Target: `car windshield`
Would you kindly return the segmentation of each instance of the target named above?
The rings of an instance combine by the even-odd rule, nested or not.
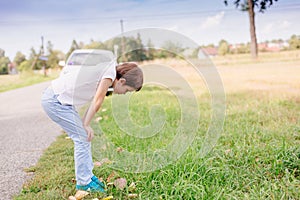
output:
[[[84,65],[91,66],[96,65],[100,63],[107,62],[111,61],[111,58],[107,55],[103,54],[89,53],[75,53],[75,55],[74,53],[70,59],[69,58],[68,65]]]

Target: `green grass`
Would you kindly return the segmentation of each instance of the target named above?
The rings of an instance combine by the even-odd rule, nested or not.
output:
[[[40,74],[35,74],[31,72],[23,72],[22,74],[14,75],[0,75],[0,92],[4,92],[6,91],[15,89],[31,85],[42,82],[51,80],[57,77],[58,73],[56,72],[55,72],[50,75],[46,77]]]
[[[299,199],[300,173],[300,97],[272,97],[265,93],[242,93],[228,94],[226,98],[227,102],[226,119],[224,130],[215,148],[202,159],[198,155],[210,118],[210,99],[208,95],[199,96],[199,105],[201,113],[200,127],[195,141],[185,153],[175,162],[161,169],[147,173],[127,173],[121,170],[112,169],[116,163],[102,165],[104,166],[94,168],[94,173],[105,180],[114,170],[115,177],[123,177],[127,179],[128,183],[135,182],[136,186],[134,193],[138,194],[138,199],[273,199]],[[149,110],[150,105],[159,104],[163,105],[166,115],[166,123],[158,135],[143,140],[134,138],[121,131],[112,117],[111,97],[107,98],[102,108],[106,108],[97,114],[103,118],[100,122],[92,124],[98,134],[101,128],[102,134],[95,137],[94,143],[106,138],[113,142],[113,149],[120,147],[134,153],[165,147],[173,136],[180,121],[180,112],[176,98],[169,93],[158,89],[145,88],[142,92],[134,94],[130,101],[130,115],[133,121],[142,126],[150,123]],[[72,141],[65,139],[66,135],[62,134],[45,152],[37,165],[27,170],[35,173],[34,178],[23,186],[23,191],[14,199],[66,199],[75,193],[73,158],[73,148]],[[109,186],[107,195],[113,195],[115,199],[127,199],[128,188],[122,191]],[[91,194],[84,199],[91,199],[102,196],[99,194]],[[110,148],[106,146],[100,151],[104,152]],[[121,155],[126,152],[121,152],[116,154]]]

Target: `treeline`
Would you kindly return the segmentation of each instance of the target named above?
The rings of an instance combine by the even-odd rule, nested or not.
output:
[[[272,51],[293,50],[300,49],[300,35],[292,35],[289,40],[285,41],[282,39],[275,39],[268,41],[269,40],[262,42],[258,43],[258,50],[261,52]],[[225,40],[221,40],[216,47],[214,44],[213,44],[202,46],[203,49],[208,48],[215,48],[218,55],[235,54],[243,54],[250,53],[250,42],[247,43],[231,44]]]
[[[24,71],[46,69],[59,67],[58,63],[61,61],[66,60],[75,49],[80,49],[84,48],[91,49],[106,49],[114,52],[117,51],[119,62],[130,61],[141,61],[157,59],[177,57],[179,55],[186,55],[187,49],[180,44],[176,44],[171,41],[167,41],[158,47],[153,44],[151,40],[148,40],[146,44],[143,43],[139,34],[135,37],[118,37],[105,42],[97,41],[92,40],[87,44],[73,40],[69,50],[67,53],[54,49],[53,44],[48,40],[45,50],[42,45],[38,51],[32,47],[28,59],[22,52],[17,52],[12,62],[7,56],[6,58],[4,51],[0,49],[0,74],[5,74],[12,73],[12,69],[20,72]],[[250,43],[231,45],[225,40],[221,40],[216,47],[214,44],[202,46],[188,53],[194,57],[197,57],[199,49],[203,49],[207,55],[219,55],[249,53],[250,51]],[[284,46],[283,50],[289,50],[300,49],[300,35],[292,35],[290,39],[286,42],[280,39],[269,41],[265,41],[264,44],[272,43],[273,44],[280,44],[287,43],[287,46]],[[263,47],[259,50],[264,51]],[[127,52],[124,54],[121,52]]]

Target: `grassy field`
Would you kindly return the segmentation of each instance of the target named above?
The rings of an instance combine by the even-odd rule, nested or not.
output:
[[[300,199],[300,175],[300,82],[299,78],[300,64],[299,58],[292,61],[283,61],[273,62],[267,61],[255,63],[238,63],[235,59],[232,64],[216,64],[224,84],[226,95],[226,118],[224,129],[214,149],[204,157],[199,157],[199,152],[203,144],[203,139],[210,122],[211,112],[210,95],[206,89],[196,94],[201,115],[196,138],[185,153],[176,161],[158,170],[146,173],[129,173],[123,170],[116,170],[115,159],[108,157],[113,162],[94,167],[94,174],[110,182],[119,177],[127,178],[127,185],[133,182],[137,185],[134,191],[127,187],[123,191],[109,185],[107,195],[112,195],[116,199],[128,199],[128,193],[134,193],[138,195],[137,199],[283,199]],[[135,153],[164,148],[174,136],[180,121],[180,108],[175,96],[167,90],[148,86],[131,97],[129,107],[131,119],[139,125],[143,126],[150,123],[149,106],[159,104],[163,106],[165,113],[165,124],[158,134],[145,140],[137,139],[124,133],[112,116],[112,97],[108,97],[92,126],[97,133],[103,132],[95,137],[94,143],[107,139],[113,142],[112,150],[120,156],[125,155],[126,151]],[[66,199],[71,195],[75,194],[73,151],[72,141],[66,138],[67,134],[62,134],[45,152],[37,165],[26,170],[35,174],[34,178],[25,184],[21,193],[14,199]],[[203,81],[199,81],[187,68],[182,67],[184,63],[168,60],[163,62],[181,70],[183,75],[194,83],[197,90],[205,87]],[[91,194],[84,199],[103,198],[102,194]],[[94,157],[94,161],[101,161],[99,156],[107,156],[103,153]],[[105,152],[110,147],[104,146],[99,151]],[[133,165],[135,160],[129,160]]]
[[[58,76],[58,72],[53,71],[50,76],[44,77],[43,75],[39,74],[35,74],[32,72],[23,72],[22,74],[12,75],[0,75],[0,92],[2,92],[10,90],[27,86],[31,85],[45,81],[51,80]]]

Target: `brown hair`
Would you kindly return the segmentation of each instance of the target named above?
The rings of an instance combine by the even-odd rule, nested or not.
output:
[[[130,62],[126,62],[116,66],[117,73],[116,78],[118,79],[123,78],[127,81],[126,82],[125,84],[134,88],[138,91],[142,88],[143,82],[143,73],[136,63]]]

